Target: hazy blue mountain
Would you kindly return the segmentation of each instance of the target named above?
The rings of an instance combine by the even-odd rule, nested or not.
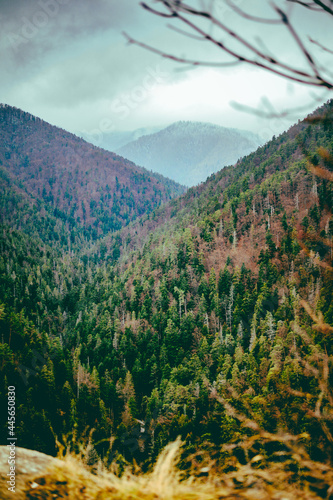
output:
[[[260,138],[252,132],[223,127],[208,123],[184,121],[179,121],[155,133],[142,136],[114,151],[137,164],[171,178],[184,185],[191,186],[198,184],[227,165],[233,164],[240,158],[254,151],[261,143]]]

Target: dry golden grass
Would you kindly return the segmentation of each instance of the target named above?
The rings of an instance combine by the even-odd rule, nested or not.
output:
[[[220,499],[241,500],[282,500],[332,498],[333,492],[333,470],[325,465],[305,460],[304,453],[294,453],[288,461],[300,462],[303,470],[302,480],[293,485],[291,479],[293,474],[288,468],[288,462],[270,465],[264,468],[259,468],[263,457],[256,456],[244,466],[234,461],[234,471],[220,474],[213,472],[203,480],[192,475],[184,480],[176,466],[180,453],[181,442],[177,440],[166,447],[158,459],[153,471],[149,474],[135,475],[127,471],[120,478],[104,469],[101,464],[96,474],[92,474],[86,467],[81,459],[68,455],[60,463],[58,461],[36,477],[30,478],[21,494],[15,498],[41,499],[51,499],[56,498],[104,500],[108,499],[121,500],[181,500],[216,500]]]

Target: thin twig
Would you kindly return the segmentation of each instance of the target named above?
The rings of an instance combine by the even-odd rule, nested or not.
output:
[[[309,41],[314,44],[321,48],[323,50],[331,54],[333,54],[333,50],[328,49],[328,48],[321,44],[317,41],[313,40],[310,36],[309,38]]]
[[[272,19],[262,18],[255,16],[253,16],[245,12],[240,8],[234,4],[231,0],[225,0],[226,4],[239,15],[244,18],[255,22],[266,24],[282,24],[281,19]]]

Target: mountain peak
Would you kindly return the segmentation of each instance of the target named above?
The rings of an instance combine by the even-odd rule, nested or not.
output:
[[[188,121],[178,121],[159,131],[139,138],[116,150],[120,154],[136,163],[161,174],[172,178],[182,184],[193,186],[203,181],[213,173],[228,165],[233,164],[240,158],[255,150],[261,143],[259,137],[248,131],[243,131],[231,128],[222,127],[218,125],[204,122]]]

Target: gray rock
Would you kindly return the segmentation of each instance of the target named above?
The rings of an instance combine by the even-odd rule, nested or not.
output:
[[[63,462],[60,460],[42,453],[32,450],[25,449],[19,447],[15,448],[15,494],[7,489],[11,486],[6,482],[10,479],[7,475],[10,471],[10,465],[8,464],[9,454],[9,448],[6,446],[0,446],[0,497],[2,500],[13,499],[18,500],[27,498],[26,493],[30,489],[42,488],[43,487],[33,480],[40,475],[44,474],[49,467],[57,465],[62,466]]]

